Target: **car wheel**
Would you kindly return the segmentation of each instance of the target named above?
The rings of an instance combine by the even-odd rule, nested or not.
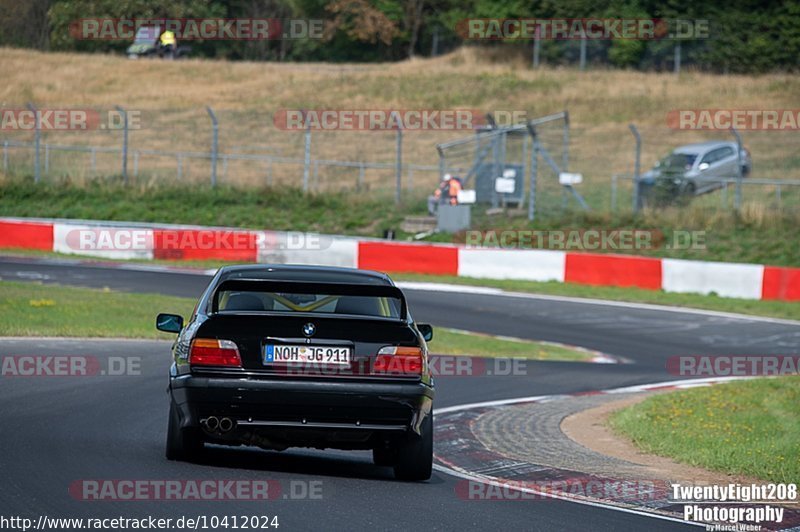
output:
[[[395,477],[400,480],[420,481],[429,479],[432,473],[433,451],[433,415],[431,411],[423,421],[421,435],[413,433],[403,442],[398,446],[394,469]]]
[[[694,196],[696,192],[696,186],[694,182],[690,182],[688,183],[687,183],[684,189],[684,194],[687,196]]]
[[[180,424],[180,420],[177,409],[171,400],[170,405],[168,426],[166,444],[166,458],[169,460],[187,461],[197,457],[203,449],[203,441],[198,430],[194,428],[181,428]]]

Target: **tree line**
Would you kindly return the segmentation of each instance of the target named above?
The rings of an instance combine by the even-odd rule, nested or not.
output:
[[[70,32],[70,25],[83,18],[238,18],[309,19],[325,21],[321,38],[259,40],[193,41],[193,55],[238,60],[362,62],[403,60],[410,57],[436,55],[461,46],[504,47],[509,56],[531,53],[532,41],[476,41],[465,39],[457,27],[469,18],[517,19],[522,18],[607,18],[709,20],[709,37],[682,40],[680,54],[684,65],[711,72],[750,73],[799,70],[800,62],[800,0],[728,0],[724,2],[699,2],[686,0],[224,0],[0,0],[0,45],[57,51],[122,52],[131,42],[76,39]],[[591,40],[584,51],[589,64],[646,70],[664,70],[672,68],[676,43],[673,39],[647,40]],[[573,64],[580,49],[575,41],[542,40],[539,52],[543,64]]]

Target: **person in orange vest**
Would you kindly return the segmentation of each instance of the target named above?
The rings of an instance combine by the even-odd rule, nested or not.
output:
[[[460,179],[449,174],[445,174],[442,178],[440,185],[428,199],[428,209],[430,214],[433,215],[437,212],[438,205],[446,203],[452,205],[458,205],[458,192],[462,189],[462,185]]]

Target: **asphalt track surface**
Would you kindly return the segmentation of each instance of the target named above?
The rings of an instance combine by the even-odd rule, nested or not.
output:
[[[463,500],[456,493],[458,479],[437,471],[428,483],[395,482],[390,469],[373,466],[369,453],[291,449],[282,453],[241,448],[212,448],[200,464],[168,462],[163,455],[168,403],[165,393],[169,363],[168,341],[60,340],[31,338],[0,340],[0,355],[91,355],[103,360],[108,357],[141,357],[141,374],[97,377],[0,377],[0,425],[2,429],[0,516],[48,517],[195,517],[199,515],[278,516],[281,530],[439,529],[448,530],[654,530],[689,529],[688,525],[560,500],[518,501]],[[665,370],[666,358],[675,355],[704,354],[748,355],[793,353],[800,342],[800,326],[794,323],[566,300],[418,290],[405,290],[416,321],[469,330],[580,345],[632,360],[632,364],[528,363],[526,375],[443,377],[438,379],[436,407],[537,395],[572,393],[678,379]],[[30,281],[192,297],[197,297],[208,282],[208,275],[113,268],[70,261],[0,258],[0,279]],[[281,497],[267,501],[82,501],[69,494],[69,485],[81,479],[276,480],[281,484]],[[323,497],[311,500],[301,493],[311,482]]]

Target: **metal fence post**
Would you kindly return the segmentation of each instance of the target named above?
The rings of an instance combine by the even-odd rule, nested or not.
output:
[[[365,168],[363,162],[360,162],[359,167],[359,171],[356,189],[357,191],[361,191],[364,185],[365,172]]]
[[[45,175],[49,175],[50,159],[50,148],[49,144],[45,143],[44,148],[45,146],[45,166],[44,173]]]
[[[535,217],[535,208],[536,190],[538,163],[538,152],[539,150],[535,127],[529,123],[527,128],[531,138],[530,162],[531,170],[529,184],[528,213],[528,220],[533,221]]]
[[[97,162],[97,156],[96,158],[97,151],[96,147],[92,147],[91,149],[90,156],[91,169],[94,174],[96,172]]]
[[[8,150],[9,144],[8,140],[5,140],[3,144],[3,163],[4,173],[8,174],[9,168],[9,155]]]
[[[681,41],[677,40],[675,45],[674,52],[674,73],[679,75],[681,68]]]
[[[218,146],[218,121],[214,111],[210,106],[205,107],[212,122],[212,129],[213,135],[212,140],[211,163],[211,183],[212,187],[216,187],[217,181],[217,168]]]
[[[580,47],[579,70],[584,72],[586,65],[587,43],[586,36],[582,35],[580,42]]]
[[[617,174],[612,174],[611,193],[611,208],[612,212],[616,212],[617,198],[617,184],[618,178]]]
[[[735,197],[735,208],[737,211],[741,208],[742,196],[742,180],[743,176],[742,167],[742,140],[740,135],[736,129],[732,127],[730,131],[736,139],[737,145],[737,169]]]
[[[569,113],[565,109],[564,114],[563,143],[562,148],[562,165],[561,170],[564,172],[568,172],[569,156],[570,131],[569,130],[570,126]]]
[[[538,24],[536,27],[533,44],[533,51],[532,66],[535,70],[539,67],[540,61],[540,47],[541,43],[540,34],[540,27]]]
[[[439,183],[445,174],[445,157],[443,147],[437,144],[437,150],[439,154]]]
[[[135,150],[133,159],[134,169],[134,177],[138,177],[139,173],[139,162],[140,152]]]
[[[395,171],[396,175],[395,192],[395,204],[399,204],[401,202],[402,172],[402,147],[403,135],[401,126],[398,122],[396,137],[396,154]]]
[[[127,111],[120,106],[116,106],[117,111],[121,113],[123,117],[123,135],[122,158],[122,175],[124,183],[127,184],[128,180],[127,166],[128,158],[128,118]]]
[[[499,176],[500,178],[500,148],[499,144],[501,135],[494,135],[491,140],[492,146],[492,178],[491,182],[492,198],[492,208],[498,208],[499,202],[498,194],[496,190],[496,181]]]
[[[29,102],[26,107],[34,113],[35,133],[35,144],[34,167],[34,175],[35,183],[39,183],[41,179],[40,142],[41,144],[41,128],[40,117],[37,109],[32,102]]]
[[[629,124],[629,128],[635,138],[636,143],[635,152],[635,156],[633,186],[633,208],[634,212],[638,212],[641,206],[640,189],[640,168],[641,146],[641,136],[634,124]]]
[[[304,157],[303,187],[303,192],[308,192],[309,186],[310,169],[311,155],[311,128],[309,123],[306,128],[305,136]]]

